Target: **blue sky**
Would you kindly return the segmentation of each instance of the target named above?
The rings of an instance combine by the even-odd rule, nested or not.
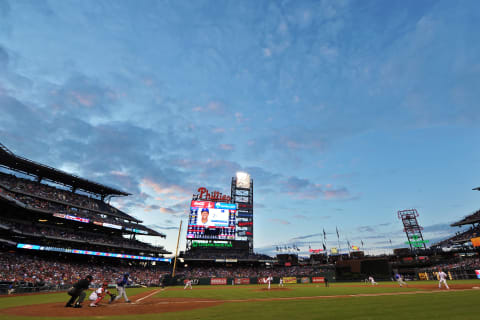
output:
[[[405,241],[401,223],[396,217],[397,210],[417,208],[427,239],[441,239],[456,231],[449,224],[480,208],[480,193],[471,189],[480,186],[479,162],[480,82],[480,2],[474,1],[42,1],[0,1],[0,141],[19,155],[128,191],[134,195],[115,202],[119,207],[168,235],[166,240],[154,240],[174,251],[179,220],[186,222],[189,198],[201,186],[229,194],[231,177],[239,170],[251,173],[255,188],[255,247],[257,252],[275,253],[275,247],[296,244],[304,255],[310,246],[321,248],[321,232],[325,228],[329,247],[337,244],[335,228],[339,228],[343,248],[347,239],[359,246],[361,239],[369,252],[383,252],[389,248],[389,238],[396,247]],[[181,246],[185,246],[185,230]]]

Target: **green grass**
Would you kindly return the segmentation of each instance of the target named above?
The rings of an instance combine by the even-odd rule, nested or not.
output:
[[[94,319],[140,320],[159,319],[165,320],[224,319],[233,320],[276,319],[382,319],[432,319],[436,320],[449,319],[478,319],[478,302],[480,295],[480,290],[471,290],[467,291],[446,291],[422,294],[383,296],[364,296],[298,300],[227,302],[216,306],[188,311],[142,315],[134,315],[99,317],[90,317]],[[259,299],[363,294],[368,293],[385,293],[414,291],[419,289],[392,287],[372,287],[367,285],[360,287],[349,287],[350,284],[333,284],[330,288],[326,288],[321,285],[286,285],[292,290],[284,291],[256,291],[266,286],[250,286],[196,287],[192,290],[184,290],[180,287],[172,288],[160,292],[155,296],[163,298],[185,298],[226,300],[239,299]],[[50,294],[0,298],[0,309],[16,306],[56,302],[64,302],[68,299],[65,293]],[[19,317],[0,314],[0,319],[24,320],[63,319],[82,319],[73,317],[65,318]],[[450,281],[449,285],[462,284],[472,284],[472,286],[480,286],[480,281]],[[140,288],[127,290],[129,296],[153,289]],[[437,284],[437,281],[414,282],[411,284]],[[395,284],[389,281],[388,285]]]

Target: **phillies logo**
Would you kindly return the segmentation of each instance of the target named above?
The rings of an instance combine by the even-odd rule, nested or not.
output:
[[[202,199],[212,201],[220,201],[229,202],[231,199],[231,197],[223,194],[217,191],[211,192],[213,193],[209,193],[208,189],[204,188],[205,187],[201,187],[197,190],[199,193],[199,199]]]

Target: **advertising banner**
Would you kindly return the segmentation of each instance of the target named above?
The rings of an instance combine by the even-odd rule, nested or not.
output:
[[[227,278],[211,278],[210,283],[212,285],[226,285],[227,283]]]
[[[297,278],[295,277],[283,277],[283,283],[288,284],[293,284],[297,283]]]
[[[475,273],[478,279],[480,279],[480,270],[475,270]]]
[[[267,280],[268,278],[268,277],[259,277],[257,280],[259,285],[260,284],[265,284],[269,281]]]
[[[250,279],[248,278],[235,278],[235,282],[233,282],[237,285],[246,284],[250,284]]]
[[[421,273],[418,273],[419,279],[422,280],[429,280],[428,274],[425,272]]]
[[[477,238],[471,238],[472,245],[475,247],[480,247],[480,237],[475,237]]]
[[[302,277],[301,279],[301,283],[310,283],[310,278],[308,277]]]
[[[323,283],[325,282],[325,278],[323,277],[312,277],[312,283]]]

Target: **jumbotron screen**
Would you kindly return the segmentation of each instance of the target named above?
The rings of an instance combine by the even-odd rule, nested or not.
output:
[[[237,204],[206,201],[193,200],[191,204],[187,234],[187,238],[192,239],[215,239],[220,240],[222,239],[235,240],[235,217],[237,209]]]

